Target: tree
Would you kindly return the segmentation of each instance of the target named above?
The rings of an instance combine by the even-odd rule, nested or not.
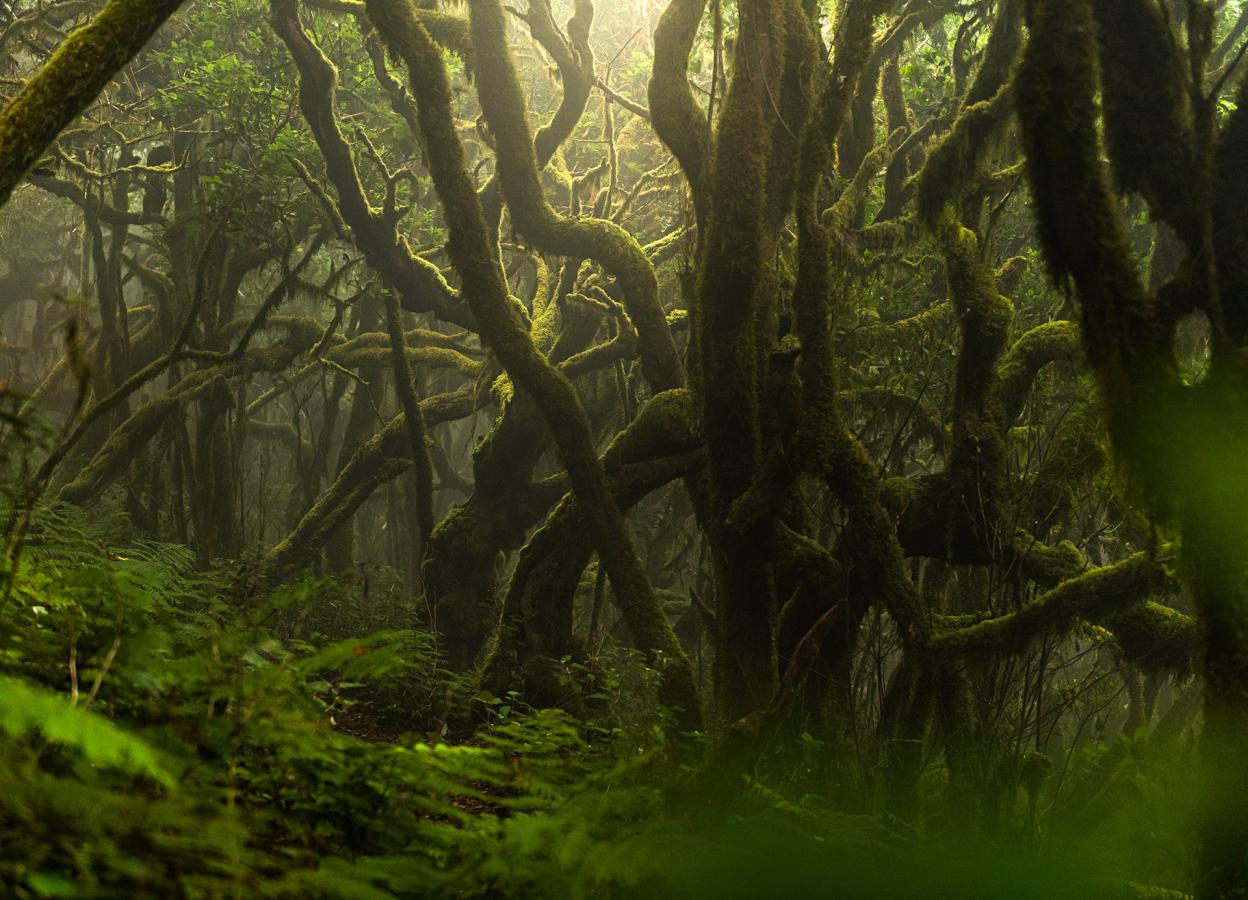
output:
[[[22,88],[7,104],[0,118],[0,203],[6,201],[14,188],[58,134],[92,102],[103,88],[142,48],[155,32],[182,5],[180,0],[111,0],[100,14],[69,36],[55,54]]]
[[[1242,516],[1246,487],[1238,460],[1247,446],[1241,425],[1244,394],[1241,247],[1245,239],[1242,159],[1243,87],[1232,112],[1219,122],[1222,88],[1238,67],[1213,54],[1214,10],[1205,4],[1191,5],[1181,37],[1159,7],[1130,3],[1033,3],[1028,7],[1031,38],[1019,78],[1019,105],[1041,238],[1054,276],[1072,283],[1080,298],[1084,347],[1099,382],[1116,451],[1157,526],[1175,530],[1182,542],[1181,570],[1198,608],[1205,640],[1203,756],[1206,780],[1202,896],[1236,896],[1248,879],[1248,819],[1244,812],[1242,739],[1248,722],[1248,610]],[[1120,211],[1119,190],[1140,195],[1157,221],[1173,231],[1184,249],[1179,264],[1153,288],[1145,287]],[[1184,383],[1175,360],[1176,329],[1189,316],[1205,316],[1211,329],[1208,374],[1196,384]],[[1142,47],[1155,54],[1146,72],[1136,64]],[[1109,153],[1113,180],[1101,162],[1102,144]],[[1098,83],[1103,97],[1099,113],[1095,100]]]
[[[45,502],[125,512],[137,533],[190,546],[202,571],[227,568],[236,609],[314,573],[329,585],[278,616],[284,641],[317,641],[328,613],[367,619],[383,596],[395,612],[384,624],[428,633],[450,675],[431,676],[442,706],[419,730],[462,738],[503,705],[556,706],[607,730],[652,715],[703,796],[736,798],[745,777],[827,797],[829,808],[895,816],[921,829],[1081,843],[1148,754],[1171,761],[1195,723],[1184,680],[1203,653],[1208,811],[1204,840],[1207,893],[1229,893],[1245,880],[1235,741],[1243,732],[1240,443],[1236,265],[1241,218],[1236,157],[1242,105],[1231,95],[1246,20],[1237,4],[1168,11],[1137,0],[842,0],[829,8],[796,0],[672,0],[661,10],[471,0],[463,10],[401,0],[215,0],[187,9],[54,145],[2,216],[5,333],[19,336],[0,374],[32,397],[1,449],[21,447],[40,407],[57,427],[24,471],[11,557]],[[1137,880],[1181,885],[1178,867],[1151,855]],[[39,72],[39,52],[4,50],[0,58],[17,73]],[[31,12],[28,33],[70,20],[84,12]],[[641,715],[600,687],[632,678]],[[64,309],[77,337],[61,352],[52,310]],[[1201,313],[1214,336],[1209,371],[1199,371]],[[61,308],[48,295],[78,295],[86,304]]]

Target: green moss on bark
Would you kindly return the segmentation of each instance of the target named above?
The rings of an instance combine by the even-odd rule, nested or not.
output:
[[[512,304],[488,226],[467,168],[451,109],[451,94],[445,67],[436,46],[412,14],[412,6],[403,0],[368,0],[368,9],[384,38],[409,69],[411,88],[418,101],[420,123],[428,151],[431,174],[444,208],[450,234],[448,250],[475,313],[483,340],[491,347],[518,386],[532,394],[554,436],[594,544],[613,583],[622,610],[639,647],[663,670],[664,701],[679,711],[681,726],[696,727],[700,722],[699,703],[691,669],[625,531],[624,522],[597,454],[586,414],[570,384],[535,347]],[[479,55],[478,83],[483,106],[498,138],[500,174],[514,163],[521,197],[538,185],[523,185],[526,177],[536,180],[532,143],[528,140],[522,104],[509,114],[493,105],[520,96],[505,39],[504,12],[496,0],[478,0],[471,8],[472,33]],[[514,210],[520,205],[508,190],[509,177],[503,174],[503,186]],[[508,115],[521,117],[519,129]],[[519,161],[511,160],[511,153],[523,154]],[[504,131],[510,143],[504,151]]]
[[[85,110],[117,73],[137,54],[156,31],[182,4],[183,0],[111,0],[95,18],[69,35],[51,57],[21,89],[0,114],[0,206],[4,203],[25,174],[63,129]]]

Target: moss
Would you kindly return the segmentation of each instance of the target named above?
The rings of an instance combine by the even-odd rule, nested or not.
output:
[[[595,8],[590,0],[574,0],[574,12],[566,26],[567,39],[560,33],[551,16],[549,3],[530,2],[530,32],[554,58],[559,69],[562,88],[561,102],[550,121],[537,131],[533,143],[538,169],[542,168],[553,153],[572,135],[583,113],[596,80],[594,58],[588,38]]]
[[[1004,348],[1013,311],[1011,303],[997,292],[992,270],[980,256],[977,237],[958,222],[951,207],[946,208],[937,232],[944,249],[951,301],[959,323],[960,341],[955,374],[951,439],[944,478],[933,482],[929,503],[933,508],[933,526],[942,518],[943,542],[960,553],[974,553],[975,544],[986,548],[990,541],[989,534],[999,515],[1004,478],[1004,429],[1000,410],[993,402],[993,388],[997,362]]]
[[[883,480],[880,485],[880,503],[895,515],[900,515],[912,503],[920,497],[921,491],[919,484],[913,479],[905,477],[896,477]]]
[[[972,187],[977,169],[981,163],[990,138],[1006,122],[1010,108],[1008,87],[1003,87],[994,97],[964,107],[948,133],[931,148],[918,178],[917,210],[919,218],[931,227],[936,226],[946,206]]]
[[[994,136],[1005,123],[1010,110],[1008,80],[1020,47],[1023,0],[1005,0],[997,14],[979,70],[964,97],[958,116],[946,136],[931,149],[919,178],[917,205],[919,218],[933,228],[939,220],[945,207],[973,186],[974,175],[985,160]]]
[[[562,304],[559,297],[555,302],[547,303],[544,307],[533,319],[530,333],[536,348],[543,353],[549,355],[555,346],[560,336],[562,328]],[[570,270],[573,274],[565,279],[570,282],[575,279],[576,266],[565,266],[565,275]]]
[[[1079,329],[1074,322],[1060,320],[1042,324],[1020,336],[1002,360],[996,371],[994,392],[1004,425],[1012,424],[1021,411],[1036,377],[1043,367],[1053,362],[1074,360],[1077,356],[1079,343]]]
[[[799,2],[781,0],[778,27],[782,26],[784,43],[782,54],[772,54],[768,66],[778,66],[782,60],[781,76],[772,88],[774,101],[767,106],[773,113],[769,122],[771,132],[765,196],[765,221],[770,234],[778,233],[792,212],[793,194],[798,175],[796,163],[801,146],[801,137],[816,100],[817,75],[822,59],[823,43],[810,17]]]
[[[682,227],[673,230],[667,234],[643,246],[643,251],[653,266],[657,267],[668,261],[684,250],[692,232],[691,228]]]
[[[445,67],[435,44],[413,16],[411,5],[400,0],[368,0],[368,9],[384,39],[407,66],[429,159],[430,173],[444,209],[450,236],[448,251],[475,314],[483,341],[490,346],[518,386],[534,398],[557,444],[592,541],[613,584],[620,605],[638,646],[662,667],[664,702],[679,710],[679,724],[686,729],[699,727],[700,711],[692,670],[675,636],[625,530],[624,521],[598,457],[587,416],[570,383],[540,353],[515,315],[492,235],[465,162],[452,111],[451,94]],[[518,224],[526,198],[548,209],[537,182],[533,147],[527,136],[522,98],[506,44],[504,12],[496,0],[478,0],[471,8],[471,31],[479,54],[478,93],[498,143],[500,176]],[[653,313],[663,317],[652,293]],[[632,317],[646,338],[638,314]],[[654,270],[644,266],[651,281]],[[573,257],[594,254],[572,252]]]
[[[1105,140],[1120,189],[1139,193],[1147,200],[1154,214],[1173,225],[1194,249],[1199,245],[1192,180],[1197,164],[1188,66],[1180,51],[1180,43],[1161,7],[1146,0],[1097,0],[1092,6],[1097,25]]]
[[[465,343],[466,335],[451,335],[414,327],[404,332],[404,342],[410,351],[415,352],[413,359],[430,366],[455,368],[467,374],[475,374],[480,366],[479,357],[484,356],[484,352]],[[384,332],[367,330],[332,345],[323,355],[345,365],[357,352],[378,349],[389,349],[389,336]],[[227,329],[236,327],[231,323]]]
[[[492,19],[490,6],[473,6],[470,19],[474,41],[479,51],[478,95],[496,145],[496,170],[514,225],[528,240],[543,251],[576,259],[596,259],[621,285],[623,300],[639,336],[639,353],[644,373],[654,392],[679,387],[685,383],[685,374],[659,300],[657,280],[652,266],[634,237],[612,221],[592,218],[571,219],[560,216],[549,204],[540,184],[537,153],[527,125],[525,100],[505,40],[505,22]]]
[[[1066,580],[1075,577],[1088,567],[1088,563],[1082,552],[1069,540],[1064,540],[1053,546],[1043,543],[1026,531],[1019,529],[1015,534],[1006,553],[1006,559],[1016,567],[1022,576],[1045,588],[1051,588]]]
[[[1090,363],[1099,370],[1123,364],[1125,330],[1145,329],[1143,294],[1116,201],[1106,182],[1097,134],[1095,27],[1087,0],[1034,0],[1028,8],[1032,36],[1019,71],[1016,96],[1042,247],[1056,279],[1072,278],[1079,288],[1084,322],[1083,333]]]
[[[1118,563],[1092,570],[1060,584],[1017,611],[942,633],[932,640],[932,649],[938,653],[966,654],[975,653],[1015,653],[1025,648],[1032,641],[1047,633],[1069,627],[1078,618],[1097,621],[1168,587],[1171,580],[1162,561],[1145,554],[1137,554]]]
[[[282,341],[266,347],[249,350],[238,359],[195,371],[185,376],[168,390],[143,404],[112,432],[84,469],[59,491],[59,498],[67,502],[83,505],[97,498],[103,490],[124,472],[170,417],[183,411],[188,403],[214,393],[229,400],[229,381],[263,371],[276,372],[288,367],[298,354],[307,350],[315,337],[305,335],[306,341]]]
[[[1201,642],[1198,625],[1194,618],[1170,607],[1151,601],[1145,601],[1131,606],[1107,619],[1104,623],[1114,635],[1125,657],[1144,672],[1171,672],[1186,676],[1193,671],[1200,656]]]
[[[475,67],[475,53],[469,34],[468,23],[463,17],[433,9],[414,9],[414,15],[435,41],[460,57],[466,72],[471,75]]]
[[[888,325],[887,329],[893,339],[906,346],[914,346],[935,333],[940,333],[948,324],[954,313],[953,305],[947,300],[934,305],[923,311],[903,319],[898,320]]]
[[[680,389],[656,394],[642,405],[633,421],[613,439],[604,457],[608,465],[653,455],[657,446],[682,446],[688,450],[701,441],[700,428],[693,399],[688,390]]]
[[[635,359],[636,351],[635,337],[629,330],[621,330],[617,335],[607,341],[568,356],[558,364],[559,368],[568,379],[573,380],[618,364],[623,364]]]
[[[305,513],[292,531],[270,549],[260,567],[261,582],[274,583],[294,567],[305,562],[321,549],[338,528],[348,521],[376,488],[405,471],[411,464],[404,414],[390,420],[382,430],[365,441],[342,468],[332,484]],[[427,427],[468,416],[474,409],[473,392],[467,388],[428,397],[420,403]]]
[[[844,190],[834,205],[823,213],[823,223],[830,231],[833,244],[843,240],[851,228],[860,222],[863,208],[871,185],[886,162],[893,156],[905,137],[905,130],[898,128],[885,141],[865,155],[849,186]]]
[[[0,114],[0,205],[6,202],[21,179],[62,130],[87,108],[115,75],[137,54],[156,31],[182,4],[182,0],[111,0],[90,22],[70,34],[51,57],[21,89]]]
[[[300,26],[296,0],[272,0],[270,20],[275,31],[288,47],[300,74],[299,102],[301,111],[325,160],[327,174],[338,196],[337,212],[348,227],[369,265],[383,277],[390,288],[399,292],[403,307],[412,312],[434,312],[440,319],[472,329],[474,325],[470,311],[436,266],[413,253],[384,212],[371,204],[361,183],[354,155],[339,126],[336,111],[337,71],[331,62]]]
[[[996,364],[1004,348],[1013,312],[1012,303],[998,293],[994,274],[980,256],[978,242],[974,234],[948,215],[941,225],[939,233],[945,252],[950,295],[962,335],[955,386],[955,405],[963,409],[983,409],[996,372]]]
[[[902,128],[907,137],[912,133],[910,113],[906,103],[900,69],[899,52],[885,63],[881,77],[881,97],[885,108],[887,128],[891,134]],[[875,220],[877,224],[887,223],[899,216],[905,201],[905,187],[910,171],[910,154],[898,152],[893,155],[888,164],[883,181],[884,193],[883,204]]]
[[[1003,262],[994,272],[1000,291],[1007,296],[1012,294],[1027,269],[1027,256],[1014,256]]]
[[[786,35],[783,5],[775,0],[758,0],[742,4],[737,56],[768,60],[767,66],[738,66],[722,105],[712,170],[709,175],[709,202],[696,297],[701,378],[698,391],[710,460],[712,541],[720,636],[716,683],[723,712],[734,720],[769,703],[778,675],[774,647],[774,590],[766,557],[768,516],[749,515],[750,528],[737,528],[728,523],[735,506],[756,484],[764,485],[761,380],[775,333],[769,322],[776,284],[767,261],[775,236],[767,222],[772,146],[785,68]]]
[[[541,527],[525,543],[504,597],[500,632],[483,665],[486,686],[495,693],[506,690],[518,669],[537,655],[559,657],[572,652],[572,611],[574,595],[581,577],[592,556],[592,548],[578,505],[570,494],[552,510]],[[677,390],[654,396],[604,453],[604,466],[610,475],[613,494],[622,509],[627,510],[649,493],[700,466],[705,459],[695,451],[699,444],[693,420],[693,406],[687,391]]]
[[[679,162],[690,187],[698,222],[704,225],[707,211],[706,184],[709,131],[705,113],[694,98],[688,79],[689,58],[706,5],[706,0],[672,0],[660,16],[653,35],[653,63],[648,89],[648,103],[652,127]]]
[[[799,437],[803,465],[826,481],[846,508],[853,526],[846,530],[846,552],[851,563],[850,596],[878,597],[895,619],[907,649],[925,645],[929,631],[923,601],[908,574],[893,519],[880,501],[879,473],[840,415],[832,332],[831,283],[828,236],[815,207],[818,188],[830,164],[831,148],[872,48],[873,14],[866,4],[850,4],[838,24],[831,71],[827,73],[815,117],[806,130],[800,155],[796,203],[798,237],[797,274],[794,290],[795,330],[800,342],[799,372],[802,382],[803,419]]]
[[[541,311],[551,298],[550,294],[551,286],[551,275],[549,267],[541,254],[533,253],[531,257],[535,268],[535,281],[533,295],[530,305],[531,312],[535,314]]]
[[[1150,300],[1141,282],[1116,195],[1110,188],[1101,158],[1096,125],[1096,31],[1087,0],[1038,0],[1029,6],[1031,38],[1019,71],[1017,98],[1042,248],[1056,278],[1072,281],[1078,290],[1085,356],[1097,375],[1107,412],[1110,436],[1131,487],[1161,520],[1171,516],[1181,503],[1178,479],[1188,462],[1171,439],[1176,421],[1189,417],[1194,404],[1183,398],[1173,356],[1170,327],[1158,317],[1158,305]]]

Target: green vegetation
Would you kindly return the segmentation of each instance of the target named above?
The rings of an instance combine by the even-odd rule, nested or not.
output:
[[[835,897],[1248,898],[1248,4],[1239,0],[538,0],[193,0],[6,0],[0,6],[0,895],[39,897]]]

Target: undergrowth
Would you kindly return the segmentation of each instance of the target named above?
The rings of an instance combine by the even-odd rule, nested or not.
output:
[[[477,696],[481,724],[474,733],[447,736],[446,705],[466,689],[443,669],[430,633],[396,626],[385,600],[363,597],[338,583],[301,582],[264,597],[239,598],[227,573],[203,573],[185,548],[129,538],[124,515],[39,508],[4,604],[0,667],[0,893],[16,897],[707,897],[806,896],[1008,896],[1117,896],[1125,882],[1103,867],[1081,867],[1068,851],[1059,866],[1006,850],[995,865],[962,863],[955,842],[924,840],[878,817],[835,812],[812,797],[790,799],[755,777],[727,804],[711,804],[688,788],[701,782],[665,748],[657,712],[647,720],[628,672],[595,673],[564,664],[569,682],[585,681],[613,712],[598,721],[577,721],[561,711],[528,709],[518,697]],[[343,634],[363,619],[388,626],[364,638]]]

